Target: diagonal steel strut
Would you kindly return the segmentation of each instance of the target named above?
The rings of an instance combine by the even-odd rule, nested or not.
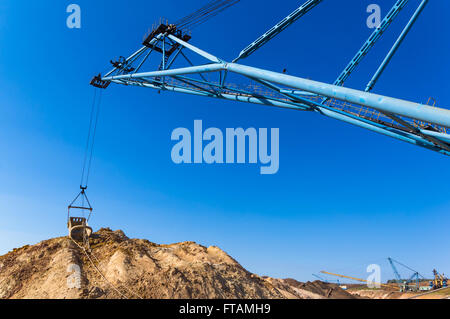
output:
[[[113,70],[100,79],[104,82],[137,86],[235,101],[299,110],[316,111],[321,114],[423,147],[445,154],[450,156],[450,134],[446,133],[450,125],[450,110],[421,104],[363,91],[343,87],[339,81],[333,85],[235,63],[230,63],[183,40],[174,34],[164,33],[153,36],[154,43],[161,41],[163,47],[161,52],[163,61],[166,57],[166,42],[177,50],[170,63],[163,62],[163,69],[147,72],[138,72],[149,56],[149,48],[141,48],[126,60],[139,65],[135,72],[126,74],[124,70]],[[261,84],[270,91],[260,92],[238,88],[227,82],[227,75],[238,75]],[[372,37],[364,50],[368,50],[383,33],[408,0],[399,0]],[[263,39],[255,42],[251,49],[242,51],[240,59],[247,56],[263,45],[294,21],[291,19]],[[362,108],[378,111],[396,122],[388,123],[383,119],[373,118],[361,113]],[[189,52],[209,61],[207,64],[195,64],[184,54]],[[172,64],[178,56],[185,57],[189,65],[173,68]],[[345,80],[364,55],[352,60],[351,67],[346,68],[346,75],[339,78]],[[359,108],[359,112],[344,109],[338,102],[342,102],[354,108]],[[309,10],[304,9],[303,15],[321,1],[307,1]],[[209,80],[204,76],[206,72],[220,79],[216,81]],[[421,127],[416,124],[415,120],[430,123]],[[320,102],[329,99],[329,103]],[[202,79],[194,79],[195,75]],[[298,14],[297,19],[302,15]]]

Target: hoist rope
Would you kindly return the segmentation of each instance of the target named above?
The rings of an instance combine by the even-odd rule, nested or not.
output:
[[[119,290],[115,285],[110,282],[95,264],[91,257],[91,256],[96,260],[99,265],[101,263],[100,262],[92,252],[90,254],[86,249],[86,248],[77,243],[74,239],[70,237],[70,238],[75,245],[84,253],[93,267],[98,273],[105,283],[112,287],[112,288],[116,293],[120,295],[121,298],[128,299],[133,299],[128,297]],[[144,299],[144,298],[132,290],[122,285],[121,287],[123,288],[129,293],[136,296],[140,299]]]
[[[179,28],[191,29],[197,26],[220,13],[221,12],[240,1],[241,0],[215,0],[206,5],[187,16],[177,21],[175,25]]]
[[[189,15],[175,22],[175,25],[179,26],[193,18],[196,14],[198,14],[203,11],[209,8],[214,4],[222,0],[215,0],[217,1],[213,1],[199,9],[195,11]]]
[[[230,6],[238,2],[239,1],[233,0],[226,0],[224,1],[220,1],[209,9],[203,12],[200,12],[194,17],[188,21],[184,23],[183,23],[181,27],[189,29],[192,29],[223,11]]]
[[[98,95],[97,92],[98,89],[95,89],[91,110],[89,125],[88,134],[86,142],[84,158],[80,184],[81,187],[87,187],[89,180],[91,169],[93,154],[93,149],[94,147],[97,128],[99,116],[101,100],[102,98],[102,90]]]
[[[198,18],[195,22],[195,23],[189,25],[188,28],[188,29],[192,29],[202,24],[207,21],[211,18],[214,17],[228,8],[240,1],[241,0],[237,0],[233,1],[227,1],[224,6],[222,6],[216,10],[203,16]]]
[[[102,91],[100,91],[99,99],[97,107],[97,111],[96,113],[94,126],[93,133],[92,141],[89,159],[88,168],[86,179],[86,187],[88,183],[90,175],[92,162],[94,145],[95,144],[95,140],[97,129],[98,122],[100,109],[102,98]]]
[[[84,253],[94,268],[99,274],[106,283],[112,287],[114,291],[115,291],[123,298],[128,299],[124,294],[120,292],[116,286],[115,286],[109,281],[107,279],[103,274],[98,268],[92,260],[89,255],[89,254],[85,248],[77,243],[74,239],[70,238],[75,245]]]

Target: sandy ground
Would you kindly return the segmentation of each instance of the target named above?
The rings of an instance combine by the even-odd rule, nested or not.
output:
[[[130,239],[120,230],[101,229],[90,238],[91,253],[87,255],[67,237],[50,239],[33,246],[25,246],[0,257],[0,298],[14,299],[43,298],[61,299],[66,298],[98,298],[102,299],[123,298],[188,298],[222,298],[226,299],[241,298],[288,298],[311,299],[336,298],[356,298],[335,285],[318,282],[301,283],[292,279],[279,279],[258,276],[247,271],[239,263],[218,247],[205,247],[193,242],[186,242],[168,245],[159,245],[143,239]]]

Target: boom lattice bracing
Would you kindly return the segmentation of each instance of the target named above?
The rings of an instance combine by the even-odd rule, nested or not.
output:
[[[450,156],[450,110],[348,88],[341,86],[350,73],[344,71],[338,83],[330,84],[324,83],[235,63],[236,61],[249,55],[322,1],[308,1],[290,15],[290,19],[282,21],[246,49],[231,63],[191,44],[191,37],[175,25],[163,24],[155,28],[144,42],[144,46],[120,63],[103,77],[97,77],[95,83],[102,87],[112,83],[152,88],[161,91],[171,91],[208,97],[306,111],[311,111],[343,121],[426,148],[445,154]],[[396,6],[385,21],[391,22],[408,1],[397,1]],[[236,84],[230,78],[243,80],[245,84]],[[390,23],[385,23],[379,29],[384,31]],[[378,32],[377,39],[384,32]],[[351,72],[355,67],[346,70]]]

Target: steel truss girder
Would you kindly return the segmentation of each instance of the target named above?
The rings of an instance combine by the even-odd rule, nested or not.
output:
[[[342,86],[354,70],[363,59],[366,55],[389,27],[398,15],[403,8],[405,7],[409,0],[397,0],[397,1],[380,24],[374,31],[354,57],[336,80],[334,83],[334,85]]]
[[[301,78],[235,63],[229,63],[174,36],[160,34],[157,39],[162,40],[166,37],[180,45],[180,58],[185,56],[181,49],[190,51],[209,61],[209,64],[191,65],[187,67],[172,68],[168,65],[166,69],[157,71],[122,74],[114,70],[102,78],[103,81],[109,81],[119,84],[132,85],[162,90],[171,91],[235,101],[300,110],[309,110],[389,136],[448,155],[450,155],[450,135],[448,134],[419,128],[397,127],[378,121],[368,119],[329,105],[314,101],[311,97],[322,99],[333,99],[376,110],[381,112],[435,124],[446,128],[450,128],[450,110],[425,105],[371,93]],[[227,73],[234,73],[255,81],[280,94],[284,98],[278,98],[265,94],[258,94],[233,88],[226,83],[225,78]],[[220,82],[209,81],[202,75],[206,73],[220,74]],[[142,48],[126,60],[135,61],[149,49]],[[176,80],[182,84],[169,83],[165,78]],[[203,80],[191,78],[195,75],[199,75]]]
[[[321,0],[308,0],[301,6],[294,11],[273,27],[244,49],[240,52],[239,56],[232,62],[237,62],[238,60],[243,59],[247,57],[260,48],[280,33],[299,19],[323,1]]]
[[[427,4],[429,0],[422,0],[422,1],[409,21],[385,58],[368,84],[365,90],[366,92],[370,92],[373,88],[380,77],[395,54],[402,43],[415,23]]]

